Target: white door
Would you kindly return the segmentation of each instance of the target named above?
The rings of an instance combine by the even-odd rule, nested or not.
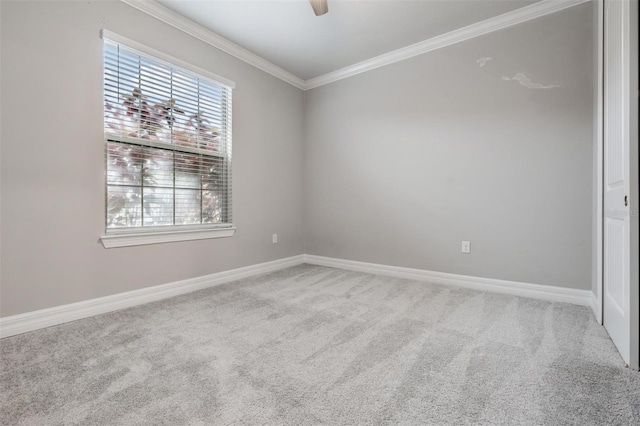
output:
[[[630,220],[628,203],[629,185],[629,102],[630,98],[629,81],[629,1],[605,0],[604,16],[604,180],[603,184],[604,194],[603,262],[604,270],[603,313],[603,323],[625,362],[629,364],[630,358]]]

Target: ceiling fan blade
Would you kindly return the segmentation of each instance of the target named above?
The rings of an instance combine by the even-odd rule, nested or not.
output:
[[[328,11],[328,4],[327,0],[309,0],[312,7],[316,16],[319,16],[327,13]]]

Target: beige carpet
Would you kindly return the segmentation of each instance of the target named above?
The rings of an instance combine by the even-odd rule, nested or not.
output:
[[[640,425],[640,375],[626,369],[602,327],[595,322],[588,308],[363,274],[317,266],[303,265],[167,300],[0,340],[0,421],[2,425],[266,424],[270,425],[389,424],[620,425]]]

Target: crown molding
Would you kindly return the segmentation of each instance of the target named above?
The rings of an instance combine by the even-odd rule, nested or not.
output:
[[[122,2],[135,8],[167,24],[192,36],[249,64],[290,84],[296,87],[305,90],[305,85],[304,80],[270,62],[263,58],[226,39],[210,30],[190,20],[160,4],[154,1],[136,0],[121,0]]]
[[[375,57],[355,64],[305,81],[304,90],[308,90],[394,63],[441,48],[477,37],[518,24],[550,14],[590,1],[591,0],[543,0],[531,5],[455,30]]]
[[[120,0],[123,2],[204,42],[237,58],[302,90],[308,90],[401,61],[441,48],[477,37],[547,15],[587,2],[592,0],[543,0],[533,4],[414,44],[378,56],[308,80],[304,80],[213,32],[152,0]]]

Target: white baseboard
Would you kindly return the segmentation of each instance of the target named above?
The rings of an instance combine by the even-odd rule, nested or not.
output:
[[[551,301],[568,303],[586,306],[591,306],[591,291],[565,288],[495,279],[477,277],[424,270],[376,264],[310,255],[304,255],[304,262],[307,263],[393,277],[425,281],[436,284],[450,285],[467,288]]]
[[[0,318],[0,338],[11,336],[72,321],[143,304],[191,292],[259,274],[269,272],[303,263],[304,255],[290,257],[235,269],[161,285],[141,289],[50,308],[7,317]]]
[[[0,318],[0,338],[11,336],[93,316],[139,305],[211,287],[251,276],[305,263],[388,276],[425,281],[436,284],[450,285],[480,290],[559,302],[563,302],[592,307],[597,318],[597,302],[593,293],[587,290],[581,290],[454,274],[354,261],[310,255],[300,255],[175,282],[122,293],[2,318]]]
[[[590,306],[595,317],[597,322],[601,325],[603,324],[602,319],[602,311],[599,305],[597,297],[593,292],[588,292],[591,294],[589,295],[590,301]]]

